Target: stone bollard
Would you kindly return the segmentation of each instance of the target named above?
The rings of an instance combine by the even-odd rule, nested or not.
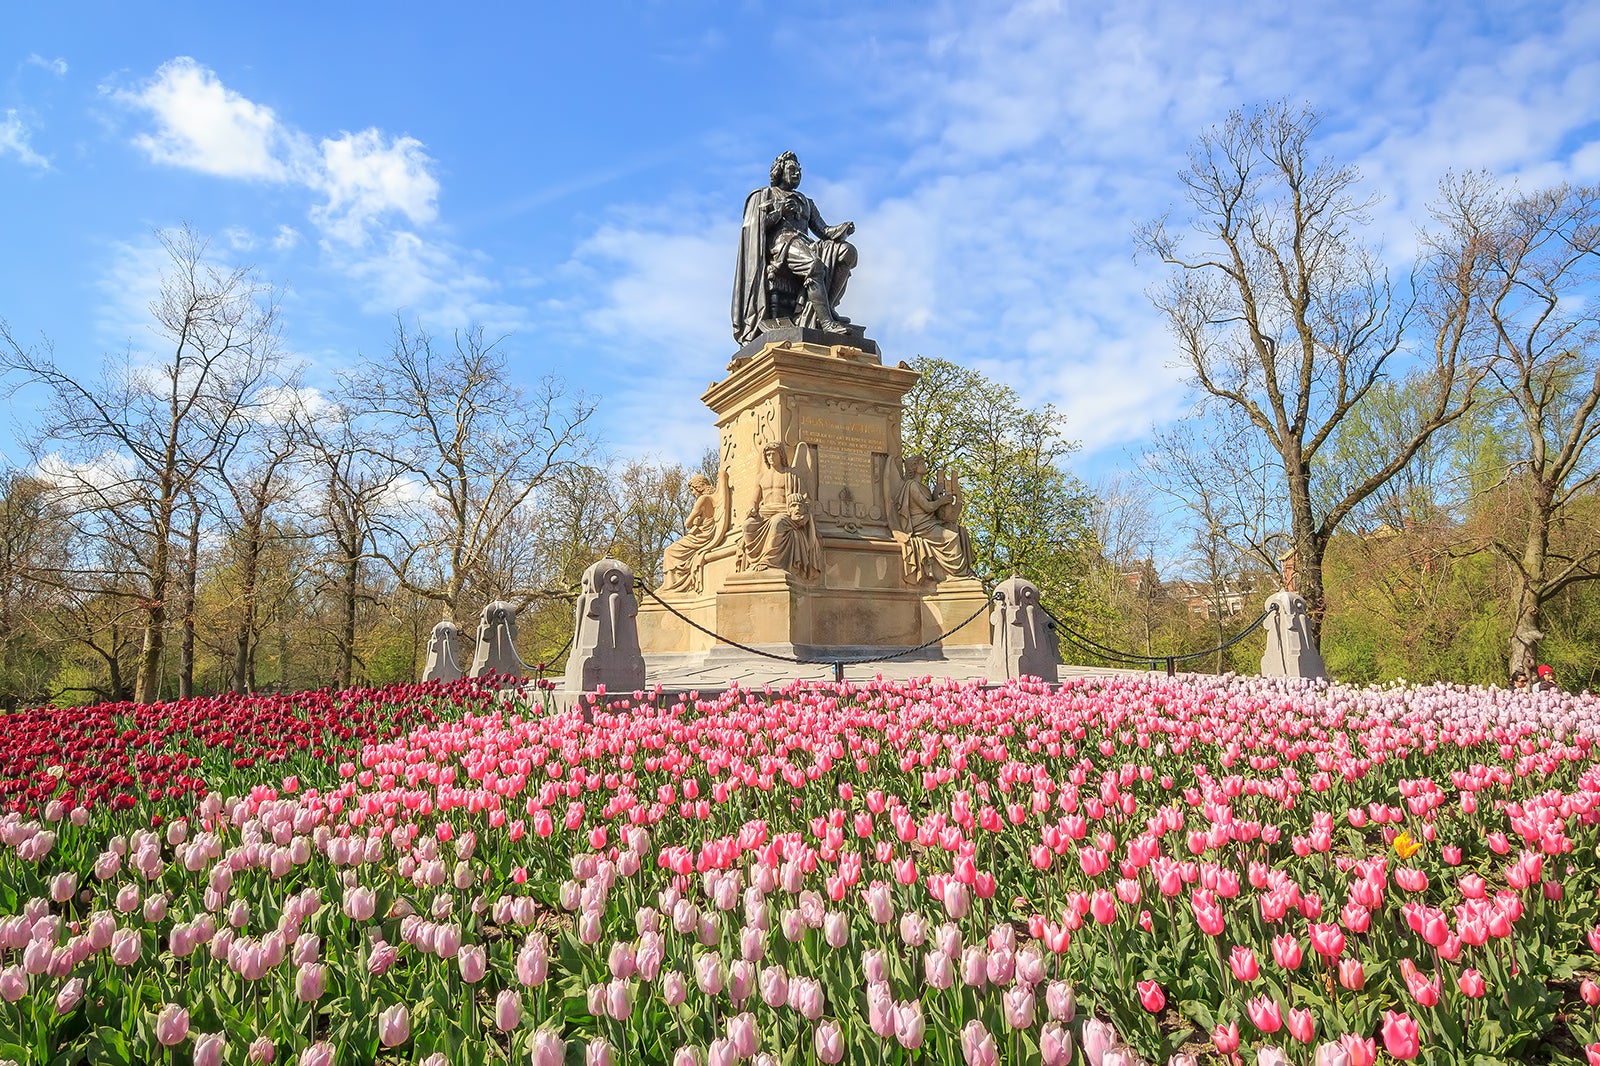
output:
[[[992,637],[987,669],[990,681],[1030,676],[1054,683],[1058,681],[1059,644],[1055,626],[1040,604],[1037,586],[1023,578],[1014,576],[998,584],[994,597],[996,602],[991,614]]]
[[[603,685],[608,691],[630,693],[645,686],[646,665],[640,647],[637,622],[638,604],[634,594],[634,579],[631,569],[622,562],[607,558],[595,562],[584,573],[575,609],[574,638],[565,671],[563,691],[569,693],[593,692]]]
[[[480,614],[475,651],[469,675],[477,679],[490,673],[513,678],[522,676],[523,666],[515,648],[516,630],[516,606],[506,601],[493,601],[486,605]]]
[[[1261,668],[1262,675],[1307,678],[1326,678],[1325,663],[1311,638],[1307,605],[1303,597],[1293,590],[1283,589],[1268,598],[1266,605],[1269,615],[1264,625],[1267,637]]]
[[[464,675],[456,657],[460,642],[460,629],[449,621],[441,621],[433,629],[429,638],[422,680],[426,682],[431,681],[451,682],[461,679]]]

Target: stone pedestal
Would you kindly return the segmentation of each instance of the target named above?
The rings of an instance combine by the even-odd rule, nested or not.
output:
[[[710,386],[701,398],[715,414],[720,436],[721,467],[715,493],[716,531],[701,556],[700,587],[661,592],[672,612],[648,596],[640,603],[639,632],[644,655],[713,651],[719,643],[684,620],[758,649],[808,656],[912,647],[938,637],[978,612],[978,619],[943,638],[946,646],[988,645],[989,632],[982,613],[986,600],[980,581],[968,576],[909,577],[902,552],[907,534],[893,496],[903,474],[900,438],[902,398],[918,375],[905,366],[885,366],[873,350],[787,339],[748,347],[730,364],[728,377]],[[800,489],[812,499],[812,519],[822,551],[822,572],[805,576],[779,569],[740,569],[740,532],[759,490],[765,446],[780,443]]]

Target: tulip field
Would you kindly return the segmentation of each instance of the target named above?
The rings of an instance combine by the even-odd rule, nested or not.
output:
[[[710,695],[612,694],[569,710],[476,683],[16,712],[0,719],[0,1062],[231,1064],[478,1063],[811,1066],[815,1064],[1151,1064],[1600,1063],[1600,699],[1455,686],[1356,688],[1280,679],[1126,676],[988,687],[943,681],[812,684]]]

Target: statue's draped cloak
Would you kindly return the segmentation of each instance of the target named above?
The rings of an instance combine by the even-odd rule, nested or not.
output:
[[[770,317],[769,300],[766,281],[768,253],[764,206],[769,200],[773,191],[770,186],[752,192],[745,201],[732,300],[732,320],[735,338],[741,344],[751,342],[762,330],[762,323]]]

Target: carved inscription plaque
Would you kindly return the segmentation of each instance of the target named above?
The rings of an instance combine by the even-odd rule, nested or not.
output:
[[[846,527],[856,523],[882,521],[874,478],[873,454],[889,452],[888,419],[878,411],[825,410],[801,412],[798,438],[816,445],[818,453],[819,510]]]

